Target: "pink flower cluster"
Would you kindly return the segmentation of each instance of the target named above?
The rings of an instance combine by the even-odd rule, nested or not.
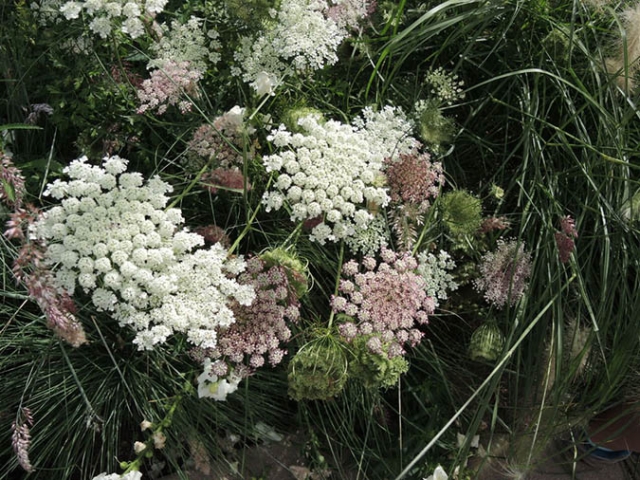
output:
[[[19,169],[13,165],[11,157],[0,151],[0,200],[12,208],[21,208],[25,190],[24,179]]]
[[[243,146],[244,142],[243,133],[243,110],[237,107],[216,118],[212,124],[204,124],[195,131],[193,137],[188,143],[189,149],[205,159],[215,159],[216,165],[223,167],[239,166],[243,164]]]
[[[430,207],[429,199],[437,197],[445,180],[441,162],[431,163],[429,154],[425,153],[421,154],[400,154],[398,159],[388,159],[385,171],[390,192],[392,202],[407,204],[408,203],[418,206],[422,214]]]
[[[531,274],[531,254],[526,252],[523,243],[515,240],[498,240],[498,247],[495,252],[490,252],[483,256],[479,267],[481,275],[475,282],[476,289],[484,292],[484,296],[487,301],[500,309],[508,303],[512,306],[523,296],[527,285],[527,281]]]
[[[281,344],[287,342],[292,335],[287,322],[296,322],[299,318],[299,301],[295,290],[289,281],[287,269],[279,265],[268,266],[259,256],[247,260],[247,270],[237,278],[241,284],[252,284],[256,292],[256,300],[249,306],[237,306],[233,310],[237,321],[226,329],[219,332],[217,347],[207,352],[210,358],[220,360],[214,363],[215,374],[223,377],[227,373],[223,366],[225,360],[240,367],[248,359],[249,371],[264,366],[266,358],[272,366],[279,364],[286,352],[281,348]],[[234,366],[234,371],[238,373],[238,368]]]
[[[30,473],[34,471],[34,468],[30,462],[28,450],[31,444],[30,427],[32,427],[34,422],[33,417],[29,408],[22,408],[21,412],[23,417],[19,420],[12,423],[12,446],[20,465],[26,472]]]
[[[136,113],[141,114],[155,109],[158,115],[165,113],[169,105],[177,105],[182,113],[190,111],[192,107],[191,101],[182,97],[186,94],[192,97],[198,97],[197,83],[202,77],[202,72],[190,68],[189,62],[166,61],[161,69],[154,70],[151,74],[151,78],[144,81],[137,93],[141,104]]]
[[[236,167],[230,168],[217,168],[202,175],[201,180],[204,185],[212,194],[216,194],[219,188],[234,190],[242,192],[245,187],[245,178],[242,172]],[[251,185],[247,179],[246,185],[247,192],[251,189]]]
[[[575,224],[575,220],[569,216],[565,216],[560,219],[560,223],[561,231],[555,233],[555,239],[558,249],[559,258],[562,263],[566,263],[569,259],[571,254],[575,248],[575,243],[574,239],[578,238],[578,233]]]
[[[72,299],[66,294],[60,293],[53,287],[54,283],[52,273],[43,263],[45,246],[41,242],[30,240],[27,233],[42,212],[30,204],[23,206],[24,180],[19,169],[14,166],[8,156],[3,154],[0,163],[0,177],[2,185],[0,189],[0,200],[13,209],[4,234],[7,239],[19,242],[20,247],[12,269],[15,279],[26,287],[28,295],[37,303],[47,318],[48,327],[52,329],[56,335],[75,347],[79,346],[87,342],[84,330],[74,314],[76,309]]]
[[[329,2],[330,6],[326,9],[326,17],[333,20],[342,28],[350,28],[357,29],[361,20],[369,16],[375,12],[377,5],[377,0],[337,0],[339,1]]]
[[[417,345],[424,335],[416,326],[428,324],[428,316],[434,312],[435,302],[432,297],[427,296],[425,280],[415,272],[418,265],[416,259],[408,252],[398,254],[384,247],[380,253],[382,261],[378,264],[372,257],[365,257],[362,262],[363,273],[358,263],[352,260],[343,265],[342,276],[339,286],[340,295],[332,296],[332,308],[335,313],[343,313],[348,319],[339,326],[340,334],[349,342],[357,336],[370,336],[366,344],[371,352],[377,354],[385,354],[390,358],[404,354],[404,344]]]
[[[87,343],[84,329],[75,316],[76,306],[68,294],[58,292],[53,285],[55,284],[52,272],[43,264],[45,246],[40,242],[28,240],[25,234],[37,219],[41,212],[30,204],[23,209],[19,209],[12,213],[5,232],[5,238],[21,241],[21,246],[13,266],[12,271],[17,281],[25,286],[28,294],[38,305],[47,318],[48,327],[52,329],[56,335],[74,347]]]

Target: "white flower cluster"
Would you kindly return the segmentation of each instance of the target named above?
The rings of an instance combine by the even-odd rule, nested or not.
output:
[[[373,208],[386,206],[389,200],[386,190],[381,185],[383,161],[384,157],[376,147],[369,142],[365,133],[352,126],[331,120],[321,124],[316,116],[311,115],[300,119],[298,123],[305,133],[290,133],[283,124],[267,138],[282,152],[262,158],[268,172],[280,172],[275,183],[277,190],[266,192],[262,200],[269,210],[278,210],[286,202],[290,205],[292,221],[301,221],[321,218],[323,221],[314,227],[310,238],[323,244],[327,241],[337,241],[353,235],[357,229],[365,229],[374,217],[367,209],[367,205]]]
[[[150,47],[156,57],[148,63],[148,68],[163,68],[167,61],[189,62],[191,68],[204,72],[207,67],[207,60],[214,64],[220,60],[220,53],[221,45],[218,39],[218,33],[214,30],[210,30],[205,34],[203,27],[203,20],[192,15],[185,24],[174,19],[170,28],[165,24],[160,25],[161,38]]]
[[[440,101],[449,105],[453,104],[454,102],[465,98],[465,94],[463,91],[464,81],[460,80],[458,75],[445,71],[442,67],[435,69],[431,69],[425,78],[425,82],[431,86],[430,93],[434,95]]]
[[[370,107],[366,107],[362,112],[362,116],[354,119],[353,124],[359,129],[363,131],[368,141],[372,146],[380,151],[385,158],[396,158],[401,154],[409,154],[415,151],[421,144],[411,135],[415,127],[414,122],[408,119],[403,110],[399,107],[394,107],[387,105],[380,111],[375,111]]]
[[[118,25],[121,32],[135,39],[143,35],[145,30],[143,20],[145,16],[152,18],[163,11],[169,0],[82,0],[80,1],[67,1],[61,6],[60,11],[67,20],[78,19],[82,13],[90,18],[89,29],[103,38],[107,38]]]
[[[93,480],[142,480],[142,473],[138,471],[132,471],[124,475],[116,474],[112,474],[102,473],[92,479]]]
[[[215,399],[217,401],[225,401],[227,396],[237,390],[242,377],[231,372],[223,379],[218,377],[213,371],[212,361],[207,357],[204,362],[204,369],[197,379],[198,385],[198,394],[199,398],[207,397]]]
[[[37,0],[30,3],[30,7],[39,25],[44,26],[61,22],[62,20],[60,10],[61,7],[66,0]]]
[[[36,235],[47,242],[46,261],[54,269],[56,286],[71,295],[78,286],[91,297],[93,305],[100,311],[110,311],[122,326],[127,325],[138,331],[134,342],[141,349],[150,349],[176,332],[186,333],[189,341],[204,348],[213,348],[216,344],[216,328],[229,326],[236,319],[228,304],[234,300],[243,305],[250,305],[256,296],[252,287],[238,284],[234,278],[246,268],[242,258],[227,259],[227,251],[218,243],[207,250],[195,248],[205,243],[201,236],[179,228],[183,221],[181,210],[173,208],[164,210],[172,187],[156,176],[145,183],[140,172],[126,173],[128,161],[115,156],[105,158],[101,167],[89,165],[86,156],[74,161],[64,170],[70,181],[57,180],[48,186],[46,193],[61,201],[61,205],[48,210],[36,224]]]
[[[300,118],[298,123],[305,133],[290,134],[283,124],[267,138],[277,147],[283,149],[280,153],[264,157],[263,162],[269,172],[280,172],[276,181],[277,191],[265,192],[263,199],[268,211],[280,209],[286,201],[291,206],[291,221],[301,221],[322,218],[322,222],[314,227],[310,238],[322,244],[327,240],[336,241],[352,236],[357,229],[366,229],[374,216],[366,210],[366,206],[386,206],[389,200],[386,190],[377,184],[382,177],[383,156],[368,142],[364,133],[352,126],[332,120],[320,124],[316,115]]]
[[[423,252],[418,255],[418,264],[417,273],[423,277],[426,283],[426,291],[428,296],[433,297],[436,301],[436,307],[438,304],[438,300],[446,300],[448,297],[447,292],[457,290],[458,284],[454,281],[454,277],[447,272],[455,268],[455,263],[447,252],[441,250],[437,256],[427,252]]]
[[[335,64],[338,59],[336,53],[338,47],[347,34],[346,28],[340,28],[334,20],[327,18],[323,12],[327,9],[327,3],[323,0],[283,0],[278,11],[272,11],[273,21],[265,22],[265,30],[256,38],[245,37],[241,41],[241,48],[234,55],[241,69],[234,69],[234,74],[241,75],[245,82],[249,82],[259,95],[272,92],[282,81],[285,76],[297,72],[307,72],[321,69],[326,65]]]
[[[354,234],[346,238],[345,242],[350,251],[355,254],[360,253],[365,256],[375,257],[382,248],[388,245],[390,235],[384,215],[378,214],[366,226],[366,228],[356,228]]]

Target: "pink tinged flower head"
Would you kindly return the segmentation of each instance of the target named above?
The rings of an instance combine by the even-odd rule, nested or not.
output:
[[[390,191],[391,202],[418,206],[423,214],[427,210],[430,204],[428,200],[436,198],[445,181],[442,166],[439,162],[431,163],[429,154],[401,154],[398,159],[391,159],[387,160],[386,176]]]
[[[235,168],[217,168],[212,171],[202,175],[201,180],[204,185],[212,194],[216,194],[219,188],[240,192],[244,190],[246,184],[246,191],[251,191],[251,185],[247,180],[245,183],[245,178],[243,174],[239,169],[234,167]]]
[[[399,255],[389,250],[383,250],[381,264],[364,266],[365,261],[369,263],[373,260],[366,257],[363,261],[363,268],[367,273],[360,273],[353,267],[358,265],[352,260],[343,266],[343,280],[340,285],[347,288],[341,288],[341,297],[334,297],[333,306],[334,312],[344,312],[348,315],[347,320],[340,324],[339,331],[346,340],[350,341],[357,336],[376,334],[375,337],[390,345],[399,343],[399,351],[403,351],[401,344],[413,339],[409,332],[417,325],[427,323],[429,314],[433,312],[434,305],[425,292],[425,280],[407,267],[416,265],[415,260],[408,252]],[[335,298],[341,299],[336,306]]]
[[[162,68],[152,71],[151,77],[143,82],[137,93],[140,104],[137,112],[141,114],[146,112],[155,110],[158,115],[164,114],[169,106],[178,106],[181,112],[185,113],[191,110],[192,104],[186,97],[198,97],[197,84],[202,77],[202,72],[190,68],[189,61],[177,62],[169,60],[164,63]]]
[[[288,322],[296,322],[299,318],[299,303],[295,288],[289,284],[289,279],[283,266],[278,265],[268,266],[260,257],[253,257],[247,261],[247,269],[239,277],[240,283],[253,285],[256,292],[256,299],[250,306],[234,306],[236,322],[218,333],[218,344],[211,352],[211,357],[234,364],[234,371],[242,366],[252,371],[263,366],[266,360],[273,366],[281,361],[285,353],[280,346],[292,337]]]
[[[575,248],[575,243],[574,239],[579,237],[575,224],[575,220],[569,216],[565,216],[560,219],[560,223],[561,231],[555,233],[554,237],[558,248],[558,252],[561,263],[566,263],[570,257]]]
[[[377,5],[376,0],[342,0],[334,2],[329,2],[329,6],[325,12],[326,16],[342,28],[346,28],[357,29],[361,21],[374,13]]]
[[[35,470],[30,461],[28,452],[31,442],[30,427],[32,427],[34,422],[30,409],[26,408],[22,408],[20,418],[12,423],[12,446],[20,465],[25,471],[30,473]]]
[[[20,170],[14,166],[10,156],[0,151],[0,200],[12,208],[18,209],[22,206],[23,198],[26,192],[24,182],[24,178]]]
[[[239,166],[243,164],[243,148],[244,140],[241,132],[236,126],[232,126],[223,115],[214,120],[213,125],[205,124],[199,127],[194,133],[192,138],[188,143],[189,149],[201,157],[208,159],[215,159],[217,165],[228,168],[234,166]]]
[[[512,307],[524,295],[527,285],[527,281],[531,274],[531,255],[526,250],[522,243],[515,240],[498,240],[498,247],[495,252],[489,252],[483,257],[479,267],[481,275],[475,282],[476,289],[484,292],[485,299],[497,307],[502,309],[508,302]]]

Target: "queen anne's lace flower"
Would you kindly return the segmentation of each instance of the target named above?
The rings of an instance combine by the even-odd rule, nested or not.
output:
[[[112,474],[102,473],[92,479],[93,480],[142,480],[142,473],[138,471],[132,471],[128,473],[123,475],[117,474],[116,473]]]
[[[49,243],[44,262],[56,268],[55,283],[60,290],[70,295],[79,287],[89,294],[96,309],[111,312],[121,325],[128,325],[137,331],[134,343],[141,349],[150,349],[176,332],[186,333],[188,341],[205,348],[215,348],[218,328],[227,327],[235,321],[234,312],[229,308],[232,301],[242,305],[250,305],[255,296],[252,286],[239,284],[234,278],[245,269],[242,259],[229,259],[226,249],[217,243],[208,249],[194,250],[205,242],[201,236],[180,228],[183,218],[179,209],[165,209],[171,187],[156,176],[145,184],[141,174],[125,172],[127,161],[117,157],[105,158],[102,167],[89,165],[84,157],[71,163],[65,170],[70,181],[58,180],[49,186],[46,193],[61,200],[61,205],[54,207],[44,214],[36,226],[36,235]]]
[[[341,28],[348,28],[357,29],[361,21],[373,13],[376,7],[376,0],[335,0],[330,2],[326,12],[327,17],[335,21]]]
[[[413,346],[419,343],[424,334],[415,327],[428,323],[428,316],[434,312],[435,300],[427,295],[425,280],[414,272],[418,265],[415,259],[409,253],[397,254],[390,250],[383,248],[380,255],[382,260],[379,265],[372,257],[365,257],[362,262],[365,272],[360,273],[358,264],[354,261],[347,262],[343,268],[343,276],[339,288],[341,295],[332,297],[332,307],[335,313],[344,313],[347,318],[339,327],[340,332],[348,342],[359,336],[374,335],[366,341],[371,353],[379,354],[384,353],[390,358],[404,353],[403,345],[407,343]]]
[[[145,30],[143,20],[145,16],[153,17],[158,13],[162,12],[168,0],[82,0],[78,1],[67,1],[60,6],[60,13],[68,20],[78,19],[81,13],[91,19],[88,27],[95,33],[106,39],[117,27],[123,33],[135,39],[143,35]]]
[[[232,109],[215,118],[212,124],[204,124],[197,129],[188,144],[190,152],[194,153],[187,158],[188,168],[198,171],[205,165],[214,159],[214,165],[226,168],[242,166],[245,154],[250,156],[254,153],[252,146],[248,145],[245,136],[253,133],[254,129],[246,124],[244,117],[245,109],[235,105]]]
[[[207,397],[212,398],[218,401],[225,401],[227,396],[237,390],[239,384],[243,377],[232,372],[225,378],[220,378],[214,371],[214,365],[208,357],[204,363],[204,370],[199,376],[197,380],[198,384],[198,394],[199,398]]]
[[[497,307],[502,309],[508,302],[512,307],[524,295],[527,285],[527,281],[531,274],[531,254],[525,251],[524,243],[513,240],[498,240],[498,246],[495,252],[490,252],[483,256],[481,263],[479,267],[481,275],[475,282],[476,289],[484,292],[485,299]]]
[[[190,111],[192,107],[191,101],[184,98],[185,94],[194,97],[198,97],[197,83],[202,77],[202,72],[196,69],[191,68],[189,62],[178,62],[171,60],[166,60],[161,68],[153,70],[150,78],[144,81],[137,93],[141,104],[137,111],[141,114],[149,110],[156,110],[159,115],[164,113],[169,105],[177,105],[182,113]]]
[[[454,277],[448,272],[455,268],[455,263],[447,252],[441,250],[437,256],[431,253],[423,252],[418,255],[418,266],[417,271],[425,281],[427,295],[435,299],[436,307],[438,304],[437,300],[446,300],[448,297],[448,291],[453,291],[458,288],[458,284],[454,281]]]
[[[217,40],[217,34],[213,29],[206,33],[203,29],[203,20],[192,15],[184,24],[174,20],[171,24],[171,28],[163,24],[160,28],[162,35],[158,41],[150,47],[155,56],[148,64],[148,68],[163,68],[165,63],[169,61],[189,62],[192,69],[203,72],[206,70],[208,61],[215,64],[219,59],[218,51],[222,47]]]
[[[268,172],[280,172],[276,182],[277,189],[265,193],[263,200],[268,210],[279,210],[286,201],[291,207],[291,221],[303,221],[322,216],[325,220],[312,228],[311,238],[321,243],[343,239],[353,235],[357,229],[366,229],[374,216],[367,211],[367,206],[384,206],[390,201],[385,189],[376,183],[382,178],[383,156],[368,140],[364,133],[354,127],[331,120],[321,124],[315,116],[307,116],[298,121],[305,133],[290,133],[283,125],[267,138],[282,152],[262,158]]]
[[[371,144],[371,148],[378,150],[386,158],[395,159],[401,154],[415,154],[420,144],[412,135],[415,126],[413,121],[409,120],[403,110],[399,107],[395,107],[387,105],[381,111],[375,111],[370,107],[366,107],[362,112],[361,116],[354,119],[353,123],[365,136],[367,141]]]
[[[235,307],[237,321],[228,328],[220,330],[217,347],[207,353],[214,359],[222,358],[231,363],[239,365],[245,362],[251,371],[262,366],[268,361],[273,366],[278,365],[286,352],[281,348],[292,336],[287,322],[297,322],[299,315],[299,305],[298,296],[294,287],[288,279],[297,272],[280,265],[270,265],[258,256],[247,260],[247,270],[237,278],[241,283],[254,285],[257,300],[249,306]]]
[[[323,12],[328,7],[324,0],[283,0],[278,11],[273,13],[274,21],[266,22],[264,31],[255,38],[244,37],[241,41],[241,48],[234,56],[241,68],[235,72],[260,93],[271,93],[286,75],[296,72],[307,72],[321,69],[326,65],[335,64],[338,59],[336,53],[338,46],[347,35],[346,29],[342,28],[333,20],[325,16]]]

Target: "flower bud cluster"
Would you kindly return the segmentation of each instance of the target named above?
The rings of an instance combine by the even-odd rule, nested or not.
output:
[[[180,228],[183,220],[180,210],[173,208],[165,209],[171,187],[156,176],[145,183],[141,174],[126,171],[128,161],[115,156],[105,158],[101,166],[90,166],[85,156],[74,161],[63,171],[70,177],[68,181],[57,180],[48,186],[46,193],[62,202],[44,213],[36,226],[37,237],[47,242],[45,262],[55,268],[55,284],[63,292],[72,295],[78,287],[90,296],[95,309],[112,313],[122,326],[127,325],[137,331],[134,343],[141,349],[150,349],[176,332],[185,333],[190,343],[207,348],[215,348],[217,328],[230,326],[236,320],[230,304],[250,305],[256,296],[252,286],[239,284],[235,279],[246,267],[242,258],[229,258],[226,249],[217,243],[208,249],[194,250],[205,242],[199,235]]]

